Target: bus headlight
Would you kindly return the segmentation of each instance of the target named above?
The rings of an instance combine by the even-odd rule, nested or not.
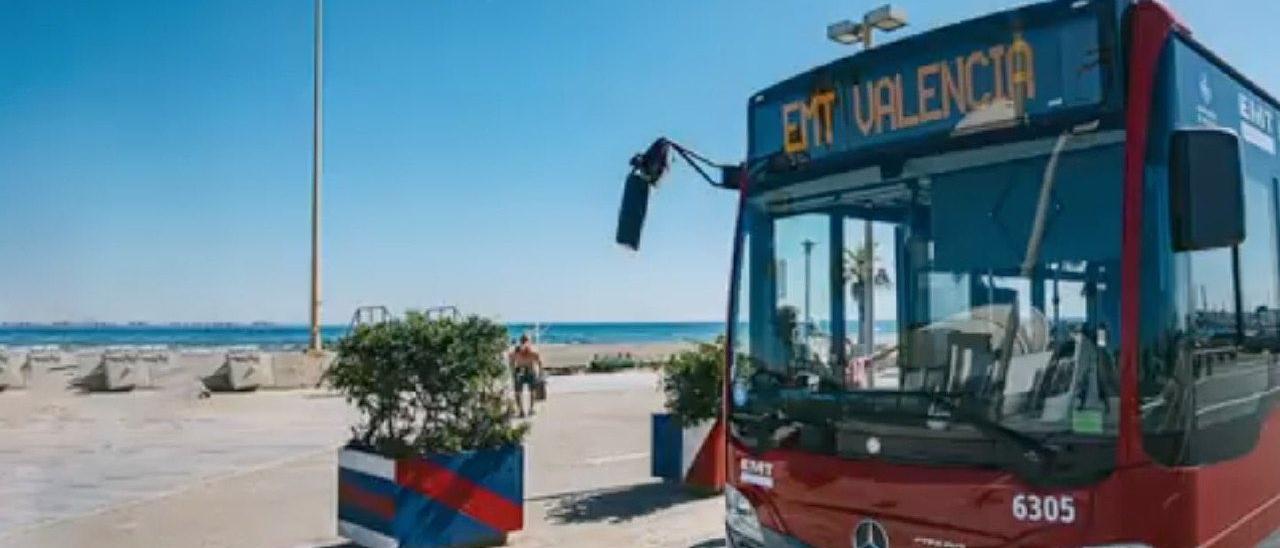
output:
[[[764,544],[764,535],[756,512],[750,501],[740,492],[732,486],[726,486],[724,494],[727,528],[734,534],[762,545]]]

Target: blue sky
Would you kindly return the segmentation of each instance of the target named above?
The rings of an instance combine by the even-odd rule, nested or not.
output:
[[[740,159],[745,147],[745,100],[752,92],[793,73],[850,52],[824,40],[824,25],[868,6],[845,0],[779,2],[768,0],[523,1],[455,2],[329,0],[326,24],[325,321],[343,323],[358,304],[386,304],[395,308],[450,303],[508,320],[624,320],[717,319],[722,315],[734,200],[679,169],[656,196],[641,254],[624,253],[611,243],[616,205],[628,155],[665,134],[720,159]],[[307,314],[311,69],[311,2],[305,0],[141,1],[4,0],[0,10],[0,320],[201,320],[302,322]],[[1280,2],[1257,0],[1222,2],[1172,1],[1197,35],[1269,89],[1280,89],[1280,66],[1273,61]],[[1019,2],[906,0],[914,32]]]

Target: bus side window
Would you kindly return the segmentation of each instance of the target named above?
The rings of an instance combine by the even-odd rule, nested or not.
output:
[[[1280,305],[1276,289],[1280,283],[1280,244],[1277,240],[1277,189],[1275,181],[1245,180],[1245,241],[1234,247],[1182,252],[1174,255],[1177,295],[1175,308],[1180,326],[1171,335],[1167,359],[1157,381],[1159,393],[1145,392],[1146,409],[1147,449],[1156,460],[1172,465],[1201,465],[1232,459],[1248,453],[1256,446],[1261,424],[1274,407],[1277,375],[1275,353],[1280,350]]]

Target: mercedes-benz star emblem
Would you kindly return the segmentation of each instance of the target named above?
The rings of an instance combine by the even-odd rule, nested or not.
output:
[[[866,519],[857,524],[854,533],[852,541],[852,548],[890,548],[889,536],[881,524],[874,520],[870,519]]]

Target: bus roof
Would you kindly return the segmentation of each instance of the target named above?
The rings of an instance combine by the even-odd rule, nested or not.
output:
[[[759,190],[857,168],[879,165],[887,171],[911,157],[1002,141],[1020,140],[1060,131],[1065,126],[1092,121],[1120,124],[1123,87],[1118,84],[1121,63],[1117,63],[1120,15],[1128,0],[1057,0],[991,14],[909,37],[817,67],[756,93],[749,102],[749,155]]]

